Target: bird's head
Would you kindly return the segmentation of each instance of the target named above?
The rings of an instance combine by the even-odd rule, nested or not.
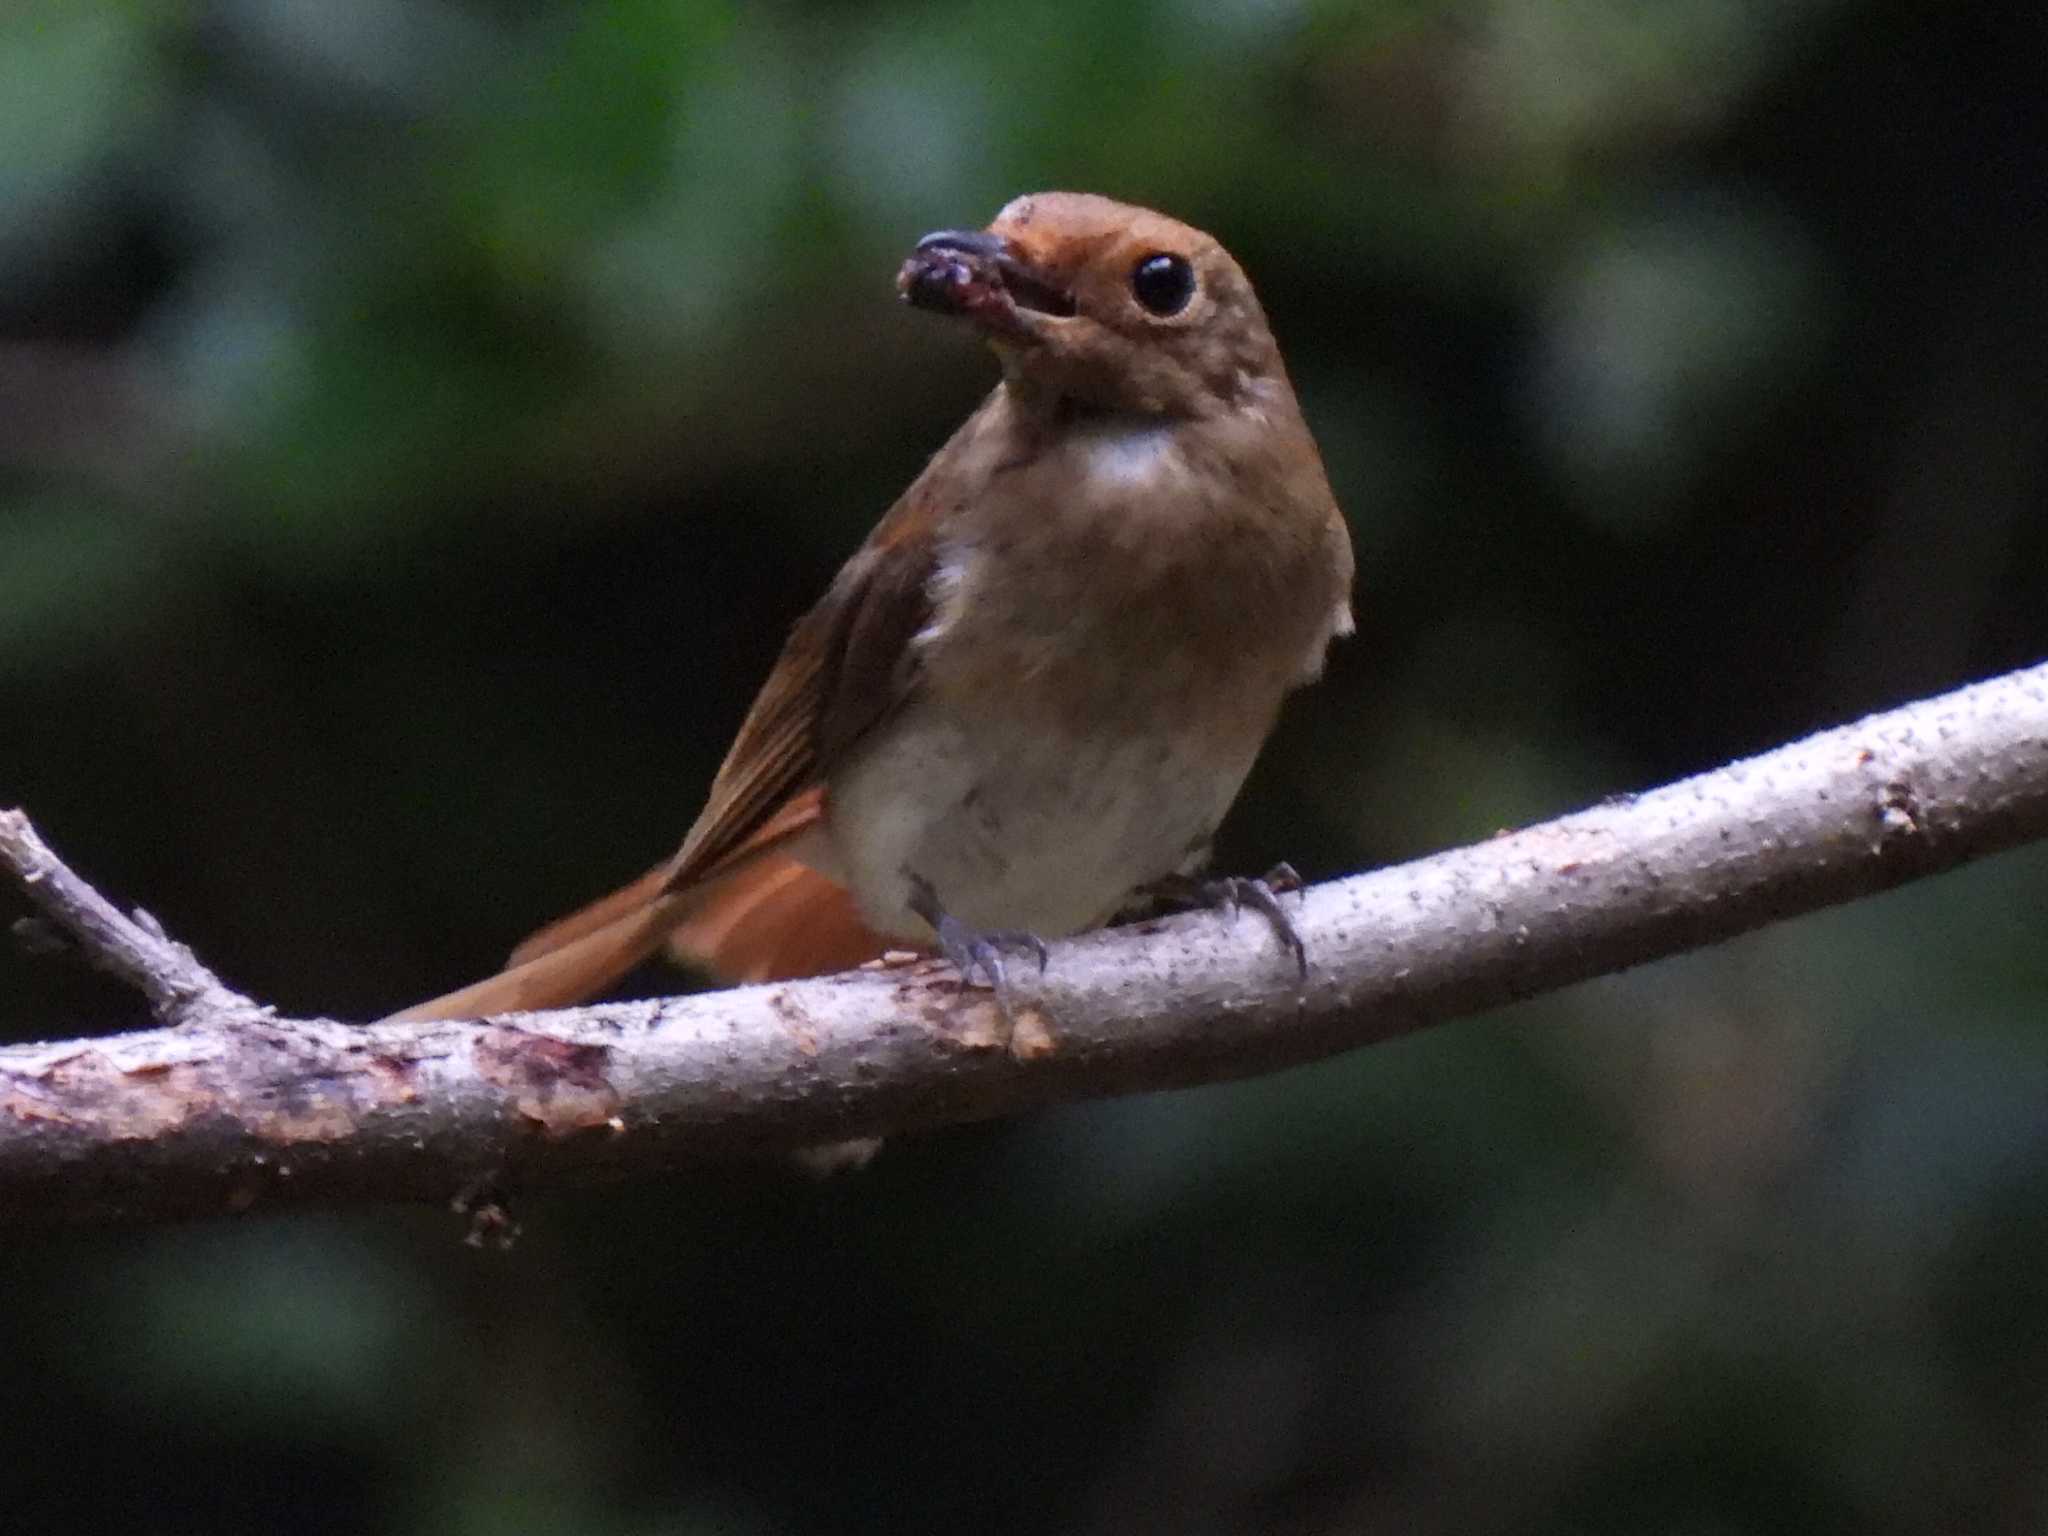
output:
[[[1194,418],[1240,407],[1283,377],[1279,356],[1254,292],[1235,260],[1210,236],[1164,215],[1090,194],[1047,192],[1015,198],[984,231],[939,231],[921,240],[898,274],[899,293],[914,306],[961,317],[979,327],[1001,357],[1012,388],[1096,410]]]

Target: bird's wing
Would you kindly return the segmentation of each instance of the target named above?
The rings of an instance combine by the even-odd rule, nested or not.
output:
[[[936,565],[944,505],[925,489],[928,475],[912,485],[837,576],[823,598],[797,625],[715,777],[707,802],[668,868],[662,887],[675,891],[711,878],[822,820],[824,812],[821,778],[858,740],[901,705],[917,685],[914,637],[932,618],[931,578]]]
[[[781,979],[845,967],[883,953],[888,941],[865,927],[849,892],[800,861],[799,851],[825,818],[824,778],[845,753],[911,696],[919,678],[914,638],[932,618],[931,578],[938,562],[947,503],[929,488],[936,480],[928,468],[895,505],[795,629],[728,751],[703,809],[676,855],[630,884],[534,933],[518,947],[500,974],[392,1016],[396,1020],[455,1018],[574,1004],[605,990],[664,944],[727,981]]]

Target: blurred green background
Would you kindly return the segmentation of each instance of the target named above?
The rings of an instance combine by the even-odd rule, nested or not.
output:
[[[640,870],[675,843],[786,627],[993,377],[970,338],[894,302],[895,263],[925,229],[980,221],[1021,190],[1083,187],[1162,207],[1219,234],[1259,282],[1360,547],[1360,634],[1287,716],[1228,830],[1223,865],[1334,874],[1477,838],[2048,653],[2048,247],[2043,8],[1859,0],[1197,0],[715,5],[673,0],[13,0],[0,26],[0,786],[91,879],[151,909],[235,983],[287,1009],[363,1018],[482,973],[529,928]],[[0,1250],[0,1518],[18,1530],[259,1533],[1768,1532],[2048,1531],[2048,857],[2038,850],[1543,1002],[1260,1083],[1065,1111],[895,1144],[867,1174],[826,1183],[733,1169],[518,1205],[526,1236],[510,1254],[472,1252],[447,1212],[388,1209],[5,1241]],[[128,1026],[136,1001],[75,965],[0,953],[0,1030],[17,1039]]]

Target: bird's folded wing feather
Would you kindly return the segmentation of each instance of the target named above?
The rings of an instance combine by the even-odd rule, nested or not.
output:
[[[668,869],[663,888],[677,890],[706,880],[822,820],[825,809],[820,782],[856,743],[901,704],[916,686],[915,636],[931,619],[930,580],[937,559],[940,503],[925,493],[921,476],[841,571],[824,597],[796,627],[714,779],[706,804]]]
[[[704,807],[677,854],[639,879],[536,932],[519,945],[500,974],[391,1016],[403,1020],[472,1017],[496,1012],[566,1006],[595,996],[669,941],[683,956],[728,981],[779,979],[853,965],[883,952],[888,940],[866,929],[848,892],[793,856],[826,817],[825,779],[838,761],[909,696],[918,681],[914,637],[928,623],[943,504],[923,491],[930,472],[908,490],[794,631],[721,766]]]

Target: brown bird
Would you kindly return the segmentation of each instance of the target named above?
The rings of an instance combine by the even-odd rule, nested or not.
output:
[[[502,973],[393,1017],[453,1018],[566,1005],[595,996],[660,947],[726,981],[781,979],[846,968],[895,947],[939,947],[968,978],[980,968],[1005,996],[1002,955],[1104,924],[1141,890],[1195,867],[1270,731],[1285,693],[1319,674],[1329,640],[1349,632],[1353,559],[1346,529],[1251,284],[1216,240],[1172,218],[1091,195],[1049,192],[1013,200],[984,232],[939,232],[920,241],[897,280],[906,301],[975,325],[1000,357],[1003,379],[916,479],[791,634],[678,853],[643,878],[526,939]]]

